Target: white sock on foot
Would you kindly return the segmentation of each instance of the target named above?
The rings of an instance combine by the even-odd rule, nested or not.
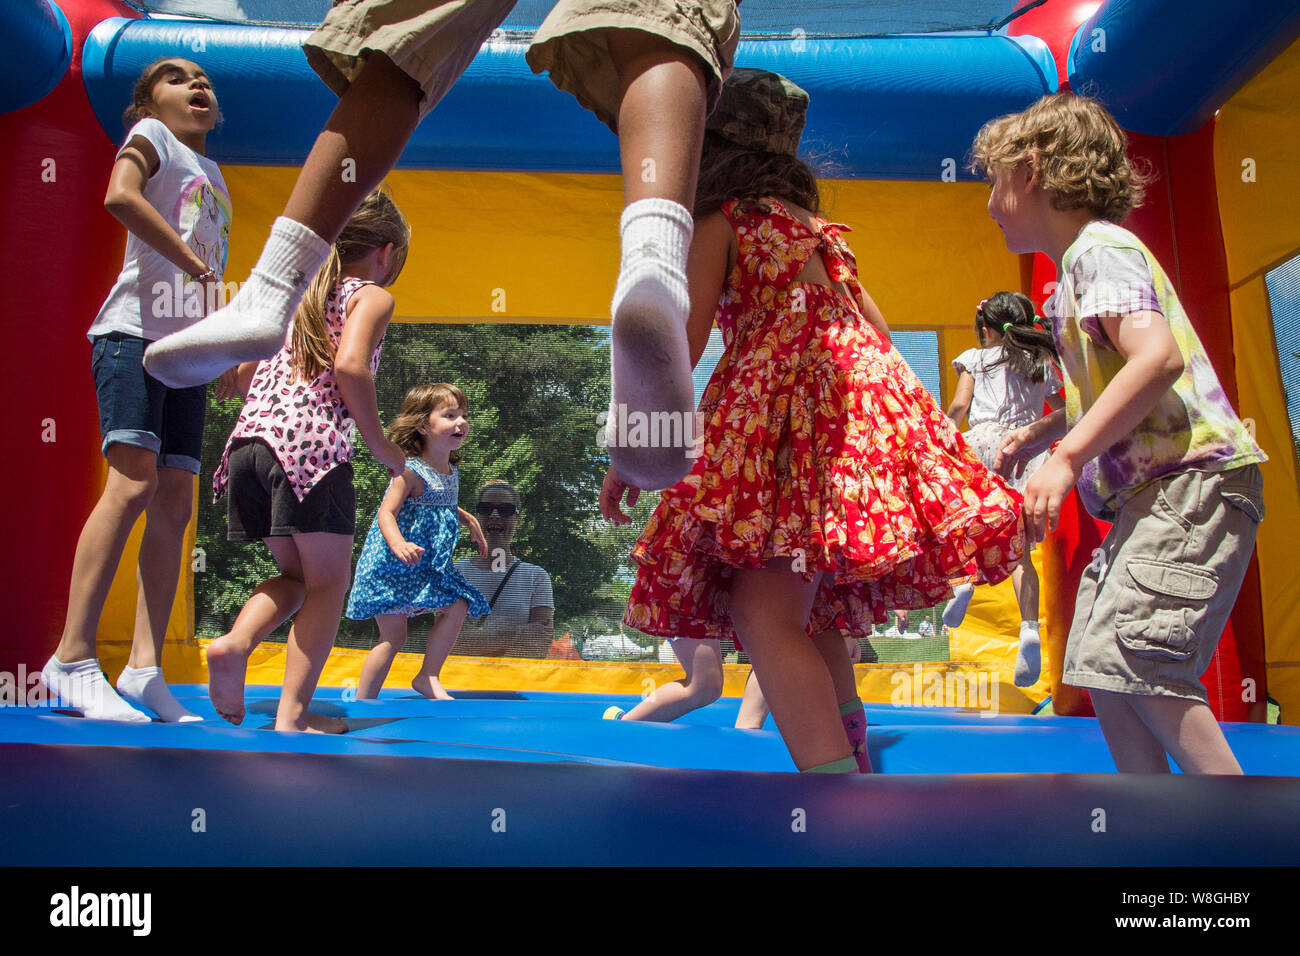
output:
[[[308,284],[329,255],[331,244],[300,223],[280,216],[276,221],[256,267],[229,304],[196,324],[156,342],[145,351],[145,370],[168,386],[178,388],[207,383],[238,363],[268,358],[282,347],[288,326]]]
[[[166,684],[160,667],[134,668],[127,665],[119,676],[116,687],[123,699],[135,705],[150,709],[164,722],[188,722],[203,720],[200,716],[189,711],[178,702]]]
[[[615,328],[621,320],[639,325],[653,323],[654,328],[667,330],[655,337],[671,344],[678,338],[685,344],[685,321],[690,308],[685,270],[693,229],[693,219],[684,207],[666,199],[645,199],[632,203],[624,210],[620,224],[622,256],[619,275],[611,308]],[[634,379],[660,375],[664,369],[645,366],[645,356],[633,356],[633,374],[626,377],[624,390],[632,393],[625,399],[613,385],[613,369],[610,374],[615,402],[624,401],[631,410],[647,411],[638,400],[646,385]]]
[[[620,272],[612,304],[612,314],[616,323],[622,309],[648,308],[684,323],[689,306],[685,268],[693,231],[693,219],[689,211],[672,200],[654,198],[636,201],[625,208],[620,221],[621,253]]]
[[[1041,645],[1037,622],[1025,622],[1020,625],[1019,642],[1014,675],[1014,685],[1020,687],[1030,687],[1038,681],[1041,669]]]
[[[80,710],[86,718],[141,723],[151,722],[149,717],[134,708],[120,697],[104,676],[96,658],[64,664],[53,655],[43,669],[40,677],[46,688],[68,708]]]
[[[945,606],[942,616],[944,624],[951,628],[959,627],[963,621],[973,594],[974,587],[968,583],[960,585],[954,589],[954,596]]]
[[[621,448],[627,439],[614,428],[617,422],[645,422],[655,413],[692,414],[695,395],[690,375],[689,347],[685,327],[690,307],[685,268],[693,231],[693,218],[683,206],[666,199],[653,198],[635,201],[624,210],[620,224],[622,254],[619,277],[611,307],[613,322],[611,353],[611,408],[605,436],[610,448]],[[674,461],[667,468],[642,460],[636,467],[649,467],[649,472],[619,475],[644,488],[657,489],[673,483],[686,473],[676,468],[687,461],[683,449],[666,448],[649,459],[668,457]]]

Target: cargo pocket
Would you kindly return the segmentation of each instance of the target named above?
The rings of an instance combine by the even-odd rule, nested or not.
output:
[[[1198,631],[1208,612],[1210,599],[1215,595],[1219,584],[1217,575],[1205,568],[1187,564],[1130,559],[1126,565],[1127,579],[1115,613],[1115,625],[1119,641],[1128,650],[1140,656],[1154,659],[1180,661],[1193,657],[1198,647]]]
[[[1248,482],[1225,480],[1220,487],[1220,493],[1226,502],[1247,514],[1257,524],[1261,522],[1265,513],[1262,490],[1253,484]]]

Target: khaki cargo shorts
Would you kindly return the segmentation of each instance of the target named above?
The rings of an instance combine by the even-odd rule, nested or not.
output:
[[[367,52],[381,52],[419,84],[424,94],[420,104],[420,118],[433,109],[469,65],[485,40],[515,6],[516,0],[336,0],[320,27],[307,38],[303,48],[310,65],[336,94],[341,95],[361,71]]]
[[[1264,509],[1261,470],[1254,464],[1224,472],[1185,471],[1151,482],[1121,508],[1116,521],[1081,578],[1073,620],[1064,657],[1064,682],[1073,686],[1128,694],[1173,696],[1208,702],[1200,677],[1206,671],[1232,609],[1249,562]]]
[[[734,0],[699,0],[690,3],[667,0],[560,0],[540,28],[526,58],[534,72],[549,71],[553,81],[614,130],[620,89],[607,46],[606,30],[634,29],[660,36],[696,55],[705,69],[709,111],[716,102],[723,82],[730,73],[739,36],[739,19]],[[468,66],[484,41],[515,6],[515,0],[337,0],[322,24],[303,44],[308,62],[334,92],[340,95],[360,72],[366,52],[382,52],[420,85],[424,95],[420,105],[420,117],[432,110]]]
[[[723,83],[731,73],[741,28],[735,0],[697,0],[688,3],[671,0],[559,0],[539,29],[527,54],[527,63],[535,73],[548,71],[557,88],[568,92],[615,132],[620,94],[619,81],[608,50],[607,31],[611,29],[633,29],[659,36],[695,54],[704,69],[708,113],[716,105]]]

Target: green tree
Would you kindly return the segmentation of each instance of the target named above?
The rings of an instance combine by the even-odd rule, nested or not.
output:
[[[628,551],[636,533],[630,527],[611,529],[598,517],[597,498],[608,458],[596,442],[599,416],[606,406],[609,384],[607,330],[581,326],[497,324],[458,325],[393,324],[386,335],[376,387],[381,417],[387,422],[396,414],[409,387],[440,380],[457,384],[469,398],[471,428],[460,465],[462,507],[471,507],[481,482],[498,477],[515,485],[521,494],[524,517],[515,544],[516,553],[551,573],[556,603],[557,633],[564,633],[564,622],[597,613],[609,614],[630,585]],[[213,506],[207,493],[200,501],[199,544],[206,551],[207,571],[196,576],[196,598],[202,630],[211,635],[227,628],[257,582],[276,571],[264,546],[226,543],[225,501]],[[385,470],[370,457],[358,435],[354,464],[358,521],[354,561],[388,484]],[[212,475],[238,414],[238,402],[210,403],[204,457],[204,476]],[[373,623],[343,621],[339,641],[368,647],[374,636]],[[638,510],[643,523],[656,496]],[[472,553],[467,535],[457,557]]]

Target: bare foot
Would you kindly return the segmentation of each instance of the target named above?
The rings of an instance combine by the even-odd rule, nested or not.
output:
[[[437,700],[453,700],[451,696],[443,687],[437,678],[421,674],[417,674],[410,684],[415,690],[427,698]]]
[[[215,640],[207,646],[206,656],[209,673],[209,696],[214,708],[221,717],[234,725],[242,724],[245,714],[245,703],[244,696],[246,671],[249,654],[229,633]]]
[[[281,727],[278,719],[275,727],[276,731],[284,731],[329,734],[345,734],[350,730],[344,719],[307,712],[303,716],[304,726],[298,727],[291,724]]]

